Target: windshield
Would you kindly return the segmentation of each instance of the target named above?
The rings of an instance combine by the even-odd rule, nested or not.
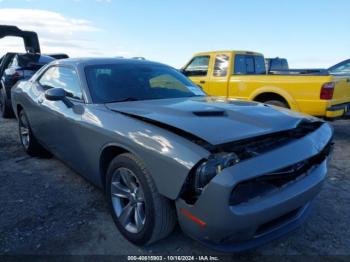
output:
[[[195,85],[188,79],[178,71],[170,67],[161,65],[144,63],[133,63],[128,62],[124,63],[86,66],[85,71],[88,84],[94,103],[104,103],[141,100],[174,98],[200,96],[206,95],[199,87]]]

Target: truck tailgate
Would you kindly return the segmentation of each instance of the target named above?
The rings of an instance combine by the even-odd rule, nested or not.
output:
[[[335,76],[334,75],[333,82],[335,82],[335,87],[332,101],[332,105],[340,104],[342,103],[346,103],[350,102],[350,75],[349,77],[339,76]]]

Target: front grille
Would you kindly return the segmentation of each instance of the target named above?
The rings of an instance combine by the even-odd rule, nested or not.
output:
[[[305,175],[313,168],[322,163],[327,157],[330,153],[332,147],[332,143],[329,143],[320,153],[308,159],[271,173],[242,182],[236,185],[231,194],[230,201],[230,205],[237,205],[246,202],[250,201],[258,197],[262,197],[277,190],[286,185],[295,181]]]

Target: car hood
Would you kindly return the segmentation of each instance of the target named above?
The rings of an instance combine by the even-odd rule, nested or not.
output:
[[[105,106],[113,111],[127,115],[171,130],[173,128],[174,132],[179,130],[198,138],[204,140],[212,145],[216,145],[248,138],[286,130],[294,128],[302,121],[306,119],[306,116],[284,109],[248,101],[232,100],[227,100],[223,98],[209,97],[193,97],[189,98],[166,99],[109,103]],[[309,117],[310,120],[315,118]]]

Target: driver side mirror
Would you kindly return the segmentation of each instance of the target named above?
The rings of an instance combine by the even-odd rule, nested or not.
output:
[[[68,99],[67,100],[66,92],[64,89],[60,88],[49,88],[49,89],[45,91],[45,98],[50,101],[61,101],[69,108],[73,107],[74,104]]]
[[[60,101],[62,100],[66,97],[66,93],[64,89],[60,88],[54,88],[46,86],[46,88],[50,88],[45,91],[45,97],[47,100],[54,101]]]

